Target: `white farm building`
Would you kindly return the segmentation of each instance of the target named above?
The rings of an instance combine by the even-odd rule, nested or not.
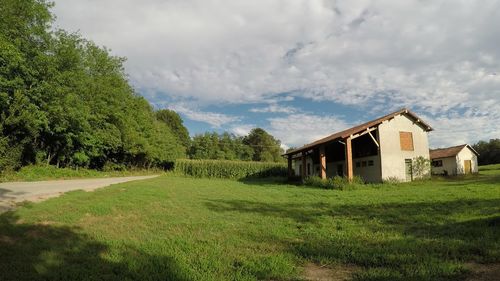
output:
[[[479,155],[471,146],[467,144],[452,147],[430,150],[430,155],[432,162],[432,174],[449,175],[458,175],[474,173],[478,173],[478,163],[477,156]]]
[[[407,109],[402,109],[395,112],[352,128],[336,133],[296,149],[287,152],[284,156],[288,158],[288,173],[290,177],[298,176],[303,177],[315,175],[324,178],[337,176],[345,176],[351,179],[355,175],[360,176],[365,182],[380,182],[386,179],[395,179],[401,181],[411,181],[416,177],[413,173],[413,160],[419,157],[429,160],[428,132],[434,130],[415,114]]]

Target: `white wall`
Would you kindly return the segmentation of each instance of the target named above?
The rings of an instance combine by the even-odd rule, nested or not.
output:
[[[428,134],[424,131],[425,130],[404,115],[398,115],[392,119],[384,122],[379,125],[379,133],[380,147],[381,163],[382,179],[392,178],[396,178],[402,181],[406,181],[405,164],[405,159],[412,159],[421,156],[429,160]],[[402,151],[400,145],[400,138],[399,131],[408,132],[412,132],[414,149],[413,151]]]
[[[478,172],[478,163],[476,154],[467,146],[466,146],[458,153],[456,157],[457,169],[457,173],[460,174],[464,174],[465,170],[464,163],[465,160],[471,160],[471,166],[473,174]]]
[[[432,173],[440,175],[445,174],[445,170],[447,173],[447,175],[456,175],[457,171],[457,162],[456,157],[449,157],[445,158],[439,158],[431,159],[434,161],[441,160],[443,165],[440,167],[432,167]]]
[[[381,169],[379,156],[371,156],[367,157],[357,158],[353,159],[353,171],[354,175],[360,176],[364,181],[369,182],[380,182],[381,180]],[[356,164],[359,161],[361,165],[363,161],[367,164],[364,168],[362,165],[358,168]],[[368,166],[368,163],[370,160],[373,161],[374,166]]]

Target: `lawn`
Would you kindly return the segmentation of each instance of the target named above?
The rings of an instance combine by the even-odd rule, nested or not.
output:
[[[312,264],[319,268],[347,271],[354,280],[463,280],[472,274],[471,265],[484,264],[498,264],[500,260],[500,166],[492,166],[477,176],[393,185],[371,185],[355,190],[343,191],[314,189],[263,181],[241,181],[185,178],[168,175],[145,181],[115,185],[92,192],[77,191],[37,204],[25,204],[15,211],[0,215],[0,280],[300,280],[307,277],[304,266]]]
[[[68,179],[91,178],[119,177],[128,176],[137,176],[157,174],[161,174],[163,171],[153,169],[149,170],[143,169],[133,169],[118,171],[102,171],[91,169],[79,168],[81,169],[65,168],[58,168],[54,166],[46,165],[33,165],[31,166],[26,166],[17,171],[0,172],[0,182],[25,181],[41,181],[45,180]]]

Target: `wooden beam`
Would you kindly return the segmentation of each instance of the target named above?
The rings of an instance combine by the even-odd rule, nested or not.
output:
[[[350,136],[351,140],[357,138],[377,129],[377,127],[371,127],[373,128],[368,128],[364,131],[360,133],[356,134]]]
[[[352,144],[351,139],[352,138],[348,137],[345,142],[346,142],[346,160],[347,174],[347,178],[350,180],[354,179],[353,178],[353,171],[352,152]]]
[[[293,176],[292,161],[292,156],[289,155],[288,158],[288,177],[292,177]]]
[[[377,146],[379,149],[380,147],[380,146],[376,139],[374,137],[371,133],[372,132],[368,132],[368,133],[374,142]]]
[[[325,146],[323,145],[324,146],[320,146],[319,150],[319,154],[320,160],[319,158],[320,168],[320,176],[322,179],[326,179],[326,159]]]
[[[306,155],[304,152],[302,155],[302,169],[301,174],[302,178],[305,178],[306,176],[306,166],[307,162],[306,159]]]

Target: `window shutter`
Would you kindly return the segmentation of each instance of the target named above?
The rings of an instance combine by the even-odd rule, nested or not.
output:
[[[400,140],[401,150],[406,151],[412,151],[414,150],[412,133],[410,132],[400,132]]]

